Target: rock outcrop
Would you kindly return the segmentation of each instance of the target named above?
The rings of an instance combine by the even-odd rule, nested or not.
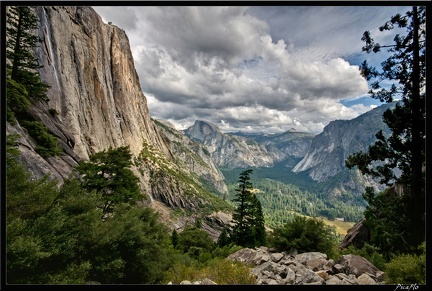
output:
[[[146,98],[141,90],[138,76],[134,64],[128,38],[123,30],[113,25],[104,24],[100,16],[90,6],[35,6],[35,12],[39,20],[39,25],[35,32],[41,40],[41,44],[37,47],[35,52],[41,65],[40,76],[43,81],[51,86],[47,92],[48,102],[33,104],[30,108],[30,113],[35,120],[43,122],[50,132],[56,136],[64,152],[59,156],[43,159],[35,158],[33,143],[24,133],[19,143],[21,150],[34,178],[39,178],[47,174],[60,182],[69,176],[72,170],[82,159],[87,160],[90,154],[104,150],[128,145],[135,156],[140,152],[144,141],[155,146],[168,157],[172,156],[168,144],[162,137],[151,120],[148,110]],[[19,126],[8,126],[8,132],[20,131]]]
[[[142,148],[143,141],[154,145],[166,154],[170,154],[168,147],[151,121],[146,99],[141,89],[138,75],[135,68],[128,38],[125,31],[113,25],[104,24],[99,15],[90,6],[73,6],[69,7],[39,6],[37,10],[40,21],[39,36],[43,41],[39,55],[40,59],[40,64],[44,66],[41,70],[41,78],[52,86],[48,92],[48,108],[53,109],[57,112],[54,123],[72,139],[74,152],[82,158],[87,159],[89,154],[113,147],[129,145],[132,153],[138,154]],[[40,116],[47,112],[40,112]]]
[[[364,218],[359,221],[350,229],[348,231],[341,243],[340,242],[339,247],[340,249],[344,249],[352,245],[353,246],[359,249],[361,249],[364,245],[370,241],[370,232],[368,228],[363,223],[365,219]]]
[[[242,249],[230,255],[228,259],[239,261],[252,266],[251,272],[257,277],[256,285],[370,285],[383,284],[384,272],[380,271],[372,264],[363,257],[355,255],[345,255],[341,257],[336,261],[327,258],[327,255],[319,252],[312,252],[297,254],[294,252],[290,254],[283,252],[273,252],[265,247],[252,249],[248,248]]]

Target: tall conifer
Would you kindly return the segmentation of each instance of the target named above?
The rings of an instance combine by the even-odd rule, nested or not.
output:
[[[27,92],[29,97],[37,101],[43,100],[47,100],[46,92],[49,87],[47,84],[41,81],[38,70],[42,67],[38,62],[38,59],[33,51],[38,45],[40,41],[39,37],[34,33],[38,26],[38,19],[31,8],[27,6],[12,6],[8,8],[6,31],[7,40],[6,44],[7,70],[7,75],[15,82],[24,86]]]
[[[385,137],[381,130],[376,134],[377,140],[369,149],[367,153],[360,152],[349,156],[345,164],[350,168],[357,166],[361,172],[379,178],[381,182],[390,185],[396,183],[404,186],[403,202],[407,205],[405,214],[409,222],[404,234],[404,238],[412,247],[416,247],[425,240],[425,141],[426,137],[425,126],[426,109],[425,102],[426,62],[425,58],[426,38],[426,6],[414,7],[404,15],[397,14],[380,27],[380,31],[391,30],[395,27],[407,28],[407,36],[396,35],[394,39],[395,45],[381,45],[372,39],[369,31],[364,32],[362,40],[367,44],[361,49],[368,53],[372,52],[377,53],[383,48],[387,48],[393,54],[381,64],[383,68],[381,72],[370,66],[364,61],[360,70],[367,80],[376,80],[372,83],[370,92],[371,96],[383,102],[391,102],[395,100],[400,100],[394,109],[389,109],[383,113],[383,119],[392,132],[391,136]],[[390,88],[383,87],[381,82],[388,79],[394,83]],[[374,166],[375,162],[380,162],[380,166]],[[371,195],[370,191],[367,195]]]
[[[250,181],[250,174],[254,171],[250,169],[241,172],[238,182],[238,188],[235,189],[237,193],[233,201],[239,203],[233,215],[233,227],[231,239],[235,244],[246,247],[250,247],[263,245],[265,240],[265,236],[264,219],[262,211],[261,204],[254,193],[251,190],[253,189],[252,184]]]

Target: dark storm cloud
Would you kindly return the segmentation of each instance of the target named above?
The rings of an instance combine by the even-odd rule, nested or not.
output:
[[[360,40],[364,30],[376,29],[398,11],[404,10],[399,7],[287,7],[195,6],[144,6],[140,7],[93,7],[103,18],[124,29],[129,37],[137,71],[140,77],[141,86],[147,97],[151,116],[168,120],[180,129],[193,124],[196,119],[208,120],[227,130],[280,132],[293,127],[300,131],[319,132],[333,119],[351,119],[371,108],[366,106],[347,107],[339,102],[343,99],[352,99],[364,96],[368,90],[367,81],[360,76],[358,65],[347,62],[360,53],[362,44]],[[376,39],[384,40],[389,34]]]

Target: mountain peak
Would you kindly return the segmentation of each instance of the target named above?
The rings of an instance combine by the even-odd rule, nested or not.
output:
[[[207,136],[213,136],[220,135],[222,134],[219,128],[214,124],[207,121],[200,120],[196,120],[194,124],[190,127],[185,130],[184,129],[185,134],[196,139],[200,140],[201,142],[205,140]]]
[[[205,132],[209,133],[209,131],[214,132],[220,132],[220,129],[214,124],[210,122],[202,120],[196,120],[193,126],[191,127],[195,128],[199,128],[202,131],[207,131]]]

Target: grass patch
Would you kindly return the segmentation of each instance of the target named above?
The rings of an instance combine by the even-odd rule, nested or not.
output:
[[[336,220],[329,220],[325,217],[318,217],[323,220],[325,224],[330,225],[335,227],[337,232],[340,234],[345,236],[347,234],[348,230],[352,228],[353,227],[355,223],[351,222],[340,221]]]

